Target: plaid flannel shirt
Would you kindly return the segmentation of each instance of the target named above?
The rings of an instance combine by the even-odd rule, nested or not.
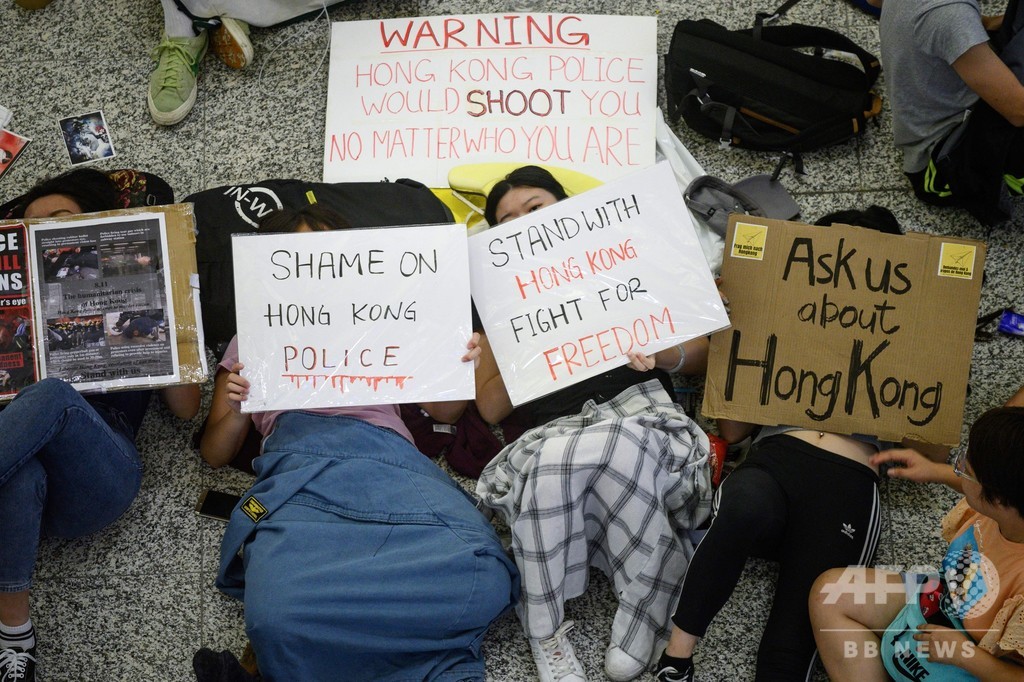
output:
[[[631,387],[604,404],[588,401],[578,415],[560,418],[530,431],[504,449],[484,469],[476,489],[485,504],[503,513],[512,531],[512,547],[522,579],[522,591],[517,610],[529,638],[549,638],[563,621],[565,600],[581,595],[587,587],[589,566],[600,568],[613,582],[620,601],[612,627],[611,642],[639,661],[653,661],[670,631],[670,620],[694,546],[686,530],[696,528],[709,516],[711,504],[708,436],[670,399],[657,380]]]

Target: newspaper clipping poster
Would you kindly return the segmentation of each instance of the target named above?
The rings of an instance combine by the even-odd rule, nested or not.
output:
[[[47,336],[39,360],[41,377],[56,377],[74,384],[80,390],[96,389],[113,381],[126,386],[178,381],[178,364],[168,263],[165,217],[162,213],[144,213],[59,224],[39,224],[30,226],[33,280],[38,283],[34,294],[37,330]]]

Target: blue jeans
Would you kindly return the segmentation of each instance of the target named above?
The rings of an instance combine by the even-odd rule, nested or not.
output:
[[[22,390],[10,404],[0,411],[0,583],[0,592],[18,592],[29,588],[41,534],[60,537],[79,537],[101,529],[117,519],[129,506],[139,490],[142,470],[138,451],[129,436],[111,427],[85,399],[67,383],[56,379],[46,379]]]
[[[218,588],[245,601],[246,628],[264,678],[271,681],[344,679],[351,681],[485,680],[480,644],[491,621],[512,607],[519,593],[519,576],[493,530],[461,488],[402,436],[353,418],[292,412],[280,416],[254,465],[259,478],[234,511],[224,538]]]

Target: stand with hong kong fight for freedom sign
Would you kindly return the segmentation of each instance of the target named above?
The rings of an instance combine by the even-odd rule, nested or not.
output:
[[[851,226],[822,227],[733,215],[727,233],[722,279],[731,304],[732,329],[712,338],[703,408],[704,415],[770,425],[782,424],[844,434],[868,434],[896,442],[904,438],[952,446],[959,443],[986,248],[983,242],[921,234],[890,235]]]
[[[497,161],[567,166],[604,181],[654,164],[657,108],[657,29],[655,17],[514,13],[444,16],[334,23],[332,30],[324,156],[324,182],[375,180],[400,174],[436,188],[448,186],[448,173],[454,166]]]
[[[727,315],[670,168],[664,162],[492,228],[469,239],[473,297],[513,405],[519,405],[627,363],[630,350],[649,354],[729,326]]]
[[[470,399],[474,397],[473,364],[460,361],[472,332],[470,309],[466,235],[464,225],[447,225],[342,230],[291,234],[235,235],[232,241],[235,289],[246,294],[237,298],[238,347],[244,375],[251,383],[249,398],[241,404],[244,411],[256,411]]]

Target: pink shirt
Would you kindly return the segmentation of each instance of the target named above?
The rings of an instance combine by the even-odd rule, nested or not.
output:
[[[370,405],[364,406],[319,408],[300,410],[307,413],[326,415],[340,415],[362,420],[380,427],[390,429],[414,444],[413,437],[401,419],[399,407],[395,405]],[[265,412],[255,412],[250,415],[258,431],[265,436],[271,434],[277,417],[286,411],[267,411]],[[238,360],[238,352],[237,335],[230,342],[218,366],[230,372],[231,368]]]

